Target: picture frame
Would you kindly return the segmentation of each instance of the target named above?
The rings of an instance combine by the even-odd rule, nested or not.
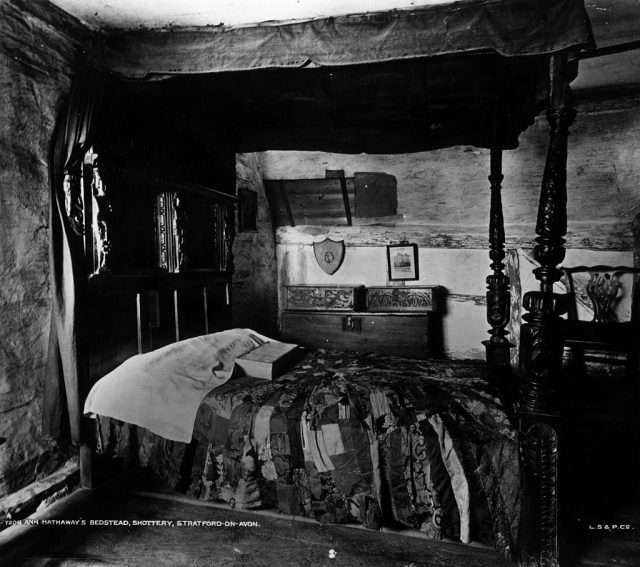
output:
[[[387,253],[388,277],[389,281],[400,281],[419,280],[418,248],[417,244],[403,243],[397,244],[387,245]]]
[[[253,232],[257,231],[257,192],[244,188],[238,188],[238,232]]]

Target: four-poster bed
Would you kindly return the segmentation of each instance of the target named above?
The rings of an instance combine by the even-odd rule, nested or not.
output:
[[[134,191],[128,155],[117,140],[123,126],[114,121],[128,95],[143,97],[150,91],[158,92],[163,83],[198,80],[221,108],[209,110],[208,118],[225,112],[216,149],[231,145],[231,152],[264,149],[316,149],[349,152],[405,152],[467,143],[490,149],[491,208],[489,230],[491,273],[487,279],[487,317],[490,337],[485,343],[490,380],[511,398],[515,378],[509,370],[511,345],[506,333],[510,312],[509,278],[504,274],[505,240],[501,199],[502,150],[517,147],[517,138],[542,108],[546,108],[551,135],[541,192],[534,251],[540,290],[525,294],[520,356],[522,388],[515,401],[521,454],[533,488],[526,498],[533,529],[525,529],[532,541],[521,542],[521,561],[548,566],[558,563],[558,409],[553,387],[560,374],[562,347],[560,315],[564,312],[564,297],[552,292],[564,254],[566,226],[566,168],[568,128],[574,116],[568,83],[576,73],[574,52],[591,44],[588,21],[580,2],[558,0],[540,5],[527,2],[477,0],[389,13],[243,28],[113,34],[102,39],[88,60],[90,66],[130,79],[159,78],[150,89],[110,78],[102,95],[103,117],[91,119],[92,97],[82,90],[96,81],[79,81],[69,114],[82,128],[62,130],[58,143],[74,149],[64,161],[55,153],[53,167],[71,177],[66,196],[59,176],[53,178],[54,217],[63,231],[52,231],[57,333],[74,440],[83,444],[84,478],[89,481],[90,428],[81,433],[79,403],[91,386],[77,377],[89,373],[92,382],[132,354],[146,352],[144,332],[158,328],[162,309],[173,311],[174,336],[160,341],[160,345],[209,332],[210,296],[216,289],[219,305],[226,309],[233,266],[231,255],[233,190],[207,191],[196,171],[195,182],[160,181],[134,165],[137,186],[148,185],[147,200],[140,198],[139,211],[155,202],[156,227],[173,223],[175,239],[168,249],[156,240],[157,259],[142,254],[124,255],[110,268],[116,242],[105,236],[116,212],[132,201],[118,196],[118,185],[130,183],[128,192]],[[190,243],[200,239],[198,227],[180,225],[184,205],[195,219],[203,201],[216,212],[213,232],[227,262],[187,266],[186,257],[201,258]],[[85,245],[72,228],[69,203],[80,193],[80,179],[85,179]],[[125,324],[104,312],[125,309],[135,312],[131,319],[135,345],[128,350],[117,344]],[[101,319],[112,321],[107,337],[79,336],[77,328],[89,323],[78,315],[90,307],[95,326],[105,328]],[[86,204],[111,193],[115,195],[101,218],[88,221]],[[365,84],[374,85],[357,110],[344,94],[350,87]],[[234,448],[233,458],[210,448],[208,466],[218,459],[244,460],[247,447]],[[310,91],[323,112],[312,119],[300,103]],[[424,375],[414,385],[421,393],[407,399],[410,407],[435,415],[422,406]],[[495,544],[506,556],[512,553],[494,519]],[[397,81],[399,71],[407,83],[399,96],[388,87]],[[183,331],[182,322],[204,317],[204,326]],[[331,359],[333,374],[345,374],[343,358]],[[86,272],[83,259],[98,252],[99,260]],[[352,121],[336,121],[342,107],[353,113]],[[82,164],[90,143],[99,157]],[[104,194],[98,191],[99,174],[107,181]],[[306,363],[314,368],[326,364],[313,357]],[[380,360],[377,368],[390,370],[389,361]],[[264,399],[250,411],[261,415]],[[273,114],[291,109],[274,124]],[[363,375],[376,376],[375,362]],[[376,87],[386,95],[377,101]],[[121,236],[121,248],[131,243]],[[136,128],[135,119],[124,139]],[[196,192],[204,201],[190,200]],[[117,84],[121,94],[110,95]],[[203,76],[168,79],[193,74]]]

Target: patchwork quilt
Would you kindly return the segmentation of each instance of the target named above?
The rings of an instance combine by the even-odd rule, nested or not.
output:
[[[513,557],[520,515],[522,485],[515,428],[483,376],[484,367],[479,364],[447,361],[418,361],[389,356],[320,351],[310,353],[290,371],[273,381],[237,376],[210,392],[199,407],[191,443],[174,442],[142,429],[102,416],[97,419],[98,451],[118,456],[134,442],[140,460],[176,489],[203,500],[224,501],[237,508],[274,508],[286,514],[304,516],[323,522],[359,522],[375,529],[383,525],[416,529],[434,539],[448,538],[492,544],[504,557]]]

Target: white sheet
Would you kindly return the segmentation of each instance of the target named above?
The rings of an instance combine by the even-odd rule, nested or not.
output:
[[[133,356],[97,382],[90,391],[85,403],[84,412],[87,416],[103,415],[140,426],[168,439],[187,443],[191,441],[198,407],[206,395],[215,387],[225,383],[231,376],[236,358],[271,340],[249,329],[234,329],[180,341],[145,354]]]

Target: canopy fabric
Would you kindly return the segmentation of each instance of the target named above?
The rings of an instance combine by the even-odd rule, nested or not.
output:
[[[106,89],[107,94],[99,126],[100,139],[93,142],[100,147],[109,147],[124,159],[131,159],[131,144],[121,141],[129,139],[147,140],[141,145],[170,147],[173,155],[186,151],[185,156],[196,156],[207,146],[205,154],[218,155],[226,146],[237,152],[273,150],[303,150],[351,153],[405,153],[465,144],[480,147],[499,147],[506,149],[517,147],[519,134],[528,126],[547,101],[548,62],[546,57],[506,58],[489,53],[332,68],[262,70],[240,73],[214,73],[202,75],[179,75],[163,81],[124,80],[113,75]],[[492,126],[496,111],[500,113],[499,132]]]
[[[576,47],[592,46],[593,42],[589,22],[581,0],[459,0],[455,2],[425,6],[416,9],[333,17],[293,23],[269,23],[248,27],[231,28],[222,26],[193,29],[142,30],[104,36],[95,46],[89,56],[89,63],[130,78],[143,78],[149,75],[185,74],[312,66],[335,66],[382,62],[440,55],[474,52],[494,52],[506,56],[542,55]]]

